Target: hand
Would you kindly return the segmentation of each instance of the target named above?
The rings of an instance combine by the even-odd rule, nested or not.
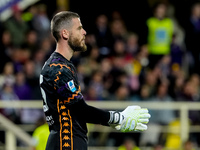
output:
[[[123,111],[118,113],[123,117],[116,117],[119,118],[124,118],[117,122],[115,124],[114,128],[123,132],[136,131],[142,131],[147,130],[147,125],[145,125],[149,122],[150,114],[149,115],[148,110],[139,106],[129,106]],[[116,125],[117,124],[118,122],[118,125]]]

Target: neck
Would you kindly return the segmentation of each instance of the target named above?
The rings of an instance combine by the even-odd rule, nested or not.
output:
[[[68,44],[65,43],[67,42],[61,42],[61,41],[57,43],[56,50],[54,50],[64,56],[67,60],[70,60],[73,55],[74,51],[70,48]]]

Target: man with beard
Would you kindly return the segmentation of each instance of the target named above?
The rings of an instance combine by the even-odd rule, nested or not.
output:
[[[70,60],[75,51],[86,51],[85,38],[86,32],[83,28],[78,14],[68,11],[64,11],[56,14],[51,21],[51,31],[57,43],[56,49],[45,63],[40,76],[40,86],[43,99],[43,109],[46,116],[46,120],[49,126],[50,132],[46,148],[46,150],[87,150],[87,130],[86,123],[91,123],[114,127],[114,128],[123,132],[134,131],[143,131],[147,129],[146,123],[148,123],[150,116],[147,109],[143,109],[139,106],[128,106],[123,112],[111,111],[107,111],[87,105],[82,95],[75,67]]]

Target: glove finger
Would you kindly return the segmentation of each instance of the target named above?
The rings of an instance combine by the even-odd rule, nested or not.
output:
[[[132,107],[132,109],[141,109],[141,107],[137,105],[134,105],[129,107]]]
[[[141,123],[137,123],[137,125],[135,129],[137,131],[142,131],[147,130],[147,125]]]
[[[140,113],[148,113],[149,112],[147,108],[142,108],[141,110],[140,108]]]
[[[149,119],[138,119],[138,122],[141,123],[147,124],[149,121]]]
[[[128,117],[125,128],[126,131],[130,128],[132,120],[129,118]]]
[[[130,125],[131,120],[132,119],[128,118],[125,120],[126,121],[122,123],[120,131],[121,130],[123,132],[127,132],[128,129]]]
[[[120,126],[120,130],[122,131],[125,127],[127,120],[128,119],[124,120]]]
[[[137,110],[138,112],[141,108],[142,107],[135,105],[137,106],[132,105],[134,106],[129,106],[123,111],[122,112],[123,115],[127,117],[130,116],[130,115],[132,112]]]
[[[135,120],[131,119],[132,118],[127,118],[127,120],[125,124],[121,127],[121,131],[123,132],[127,132],[132,131],[135,129]]]
[[[140,109],[141,109],[141,107],[136,105],[132,105],[134,106],[129,106],[124,110],[130,110],[128,111],[133,110],[137,109],[135,110]]]
[[[129,131],[133,131],[135,127],[135,120],[131,120],[129,128]]]
[[[144,114],[140,114],[140,119],[148,119],[152,116],[148,113]]]

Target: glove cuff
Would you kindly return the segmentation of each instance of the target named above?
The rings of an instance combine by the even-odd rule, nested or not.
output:
[[[110,113],[110,118],[108,122],[108,124],[113,125],[113,124],[117,125],[121,124],[125,117],[123,117],[125,116],[120,113],[122,112],[114,111],[109,111]]]

